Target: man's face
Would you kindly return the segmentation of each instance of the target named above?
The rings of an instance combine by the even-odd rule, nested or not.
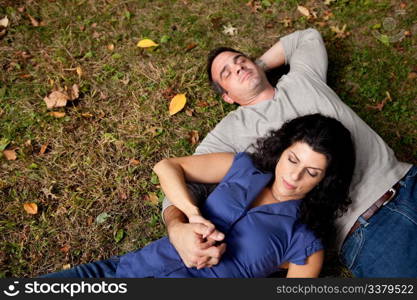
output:
[[[213,81],[217,82],[226,92],[222,96],[225,101],[229,103],[235,102],[241,105],[249,103],[265,88],[265,84],[267,81],[264,73],[258,66],[245,56],[239,53],[226,51],[219,54],[213,61],[211,69]]]

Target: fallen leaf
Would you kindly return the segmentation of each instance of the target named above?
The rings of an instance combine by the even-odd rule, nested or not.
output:
[[[127,194],[123,191],[119,191],[118,194],[118,196],[120,200],[124,200],[128,199],[128,198]]]
[[[157,44],[153,41],[149,39],[143,39],[141,40],[137,43],[137,45],[138,47],[143,48],[155,47],[159,45]]]
[[[62,270],[67,270],[71,268],[71,264],[65,264],[64,266],[63,264]]]
[[[413,36],[412,35],[411,31],[404,31],[404,36],[409,37]]]
[[[108,217],[109,217],[111,216],[107,213],[106,212],[99,214],[96,218],[96,222],[97,224],[101,224],[105,222]]]
[[[190,133],[189,131],[189,140],[192,146],[193,145],[194,145],[198,143],[199,139],[199,135],[198,131],[194,130],[193,129]]]
[[[130,164],[136,166],[140,165],[140,161],[135,159],[131,159],[129,162]]]
[[[152,134],[153,137],[160,135],[163,131],[163,128],[159,127],[151,127],[147,129],[146,132]]]
[[[170,116],[174,115],[175,114],[183,109],[186,103],[186,98],[185,94],[177,94],[177,95],[173,97],[170,103],[169,108],[169,112]]]
[[[107,49],[110,51],[114,51],[115,46],[113,45],[115,44],[110,43],[112,44],[108,44],[107,47]]]
[[[303,15],[307,17],[310,17],[311,15],[309,9],[303,6],[297,6],[297,10]]]
[[[332,5],[330,4],[334,2],[337,0],[325,0],[324,3],[326,5]]]
[[[416,79],[417,77],[417,71],[413,71],[409,73],[407,78],[411,80],[414,79]]]
[[[2,26],[6,28],[7,26],[8,28],[9,22],[7,15],[6,17],[5,17],[1,19],[0,20],[0,26]]]
[[[13,149],[9,150],[5,150],[4,149],[3,154],[7,160],[16,160],[17,158],[17,156],[15,150],[17,149]]]
[[[149,193],[146,197],[149,202],[153,205],[158,205],[158,195],[157,197],[156,193],[150,192],[152,193]]]
[[[64,245],[64,246],[60,248],[60,251],[64,253],[68,253],[69,249],[70,251],[70,246],[68,245]]]
[[[289,18],[287,17],[285,18],[281,21],[280,22],[284,24],[284,27],[290,27],[292,24],[292,20]]]
[[[387,102],[392,100],[390,93],[387,91],[386,90],[386,95],[387,95],[385,99],[379,103],[375,105],[368,105],[366,106],[370,109],[374,109],[379,111],[383,111],[382,110]]]
[[[44,98],[44,100],[46,104],[48,109],[51,109],[57,107],[65,107],[69,98],[65,93],[58,91],[54,91],[48,96]]]
[[[39,21],[38,21],[33,17],[29,14],[27,14],[27,15],[31,22],[34,27],[39,27],[40,25]]]
[[[83,74],[83,72],[81,66],[77,66],[76,69],[76,73],[78,74],[79,78],[81,78]]]
[[[185,114],[191,117],[193,116],[194,110],[192,109],[186,109],[185,113],[187,113]]]
[[[116,243],[120,242],[123,239],[124,235],[124,231],[123,229],[119,229],[116,233],[114,237]]]
[[[231,36],[235,35],[237,32],[237,28],[233,27],[230,23],[228,25],[224,25],[223,28],[223,33]]]
[[[81,116],[87,118],[91,118],[94,116],[90,113],[82,113]]]
[[[219,29],[221,27],[222,23],[222,17],[220,16],[216,17],[214,17],[210,18],[210,21],[214,29]]]
[[[23,6],[24,7],[19,7],[18,10],[21,14],[22,13],[25,11],[25,7]]]
[[[94,31],[92,35],[93,38],[96,39],[100,38],[101,34],[95,31]]]
[[[344,38],[350,35],[350,33],[345,31],[347,26],[345,23],[341,29],[340,30],[339,26],[330,26],[331,32],[332,30],[335,34],[336,32],[336,38]]]
[[[251,12],[254,13],[255,13],[262,8],[262,6],[260,2],[256,0],[252,0],[248,2],[247,1],[246,6],[249,6],[247,7],[251,8]]]
[[[47,113],[51,116],[52,116],[56,118],[61,118],[65,116],[67,114],[64,112],[51,112]]]
[[[74,84],[70,90],[69,93],[69,99],[67,99],[72,101],[78,99],[79,95],[79,88],[77,84]]]
[[[44,144],[43,144],[40,149],[39,154],[39,155],[43,155],[46,151],[48,146],[48,143]]]
[[[105,93],[101,92],[100,93],[100,100],[106,100],[108,97]]]
[[[0,151],[1,151],[5,150],[7,146],[8,146],[10,142],[9,139],[3,138],[1,139],[0,140]]]
[[[50,188],[42,188],[41,190],[47,198],[55,199],[59,198],[51,192],[51,191],[53,187],[53,186],[48,187]]]
[[[407,3],[405,2],[401,2],[400,4],[400,8],[403,9],[407,7]]]
[[[0,30],[0,38],[6,35],[7,31],[6,29],[2,29],[4,30]]]
[[[193,49],[199,45],[195,43],[191,43],[189,44],[188,44],[186,48],[186,52],[187,52]]]
[[[199,107],[208,107],[209,105],[210,104],[206,101],[199,101],[196,105]]]
[[[30,202],[26,202],[28,203],[24,203],[23,206],[24,210],[29,214],[33,214],[33,215],[38,213],[38,207],[36,203]]]

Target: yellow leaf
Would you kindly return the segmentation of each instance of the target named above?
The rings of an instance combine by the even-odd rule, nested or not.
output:
[[[8,27],[9,21],[7,16],[1,19],[0,20],[0,26],[7,27]]]
[[[28,202],[23,204],[24,210],[29,214],[37,214],[38,212],[38,207],[36,203],[30,202]]]
[[[185,94],[177,94],[177,95],[173,97],[170,103],[169,107],[169,111],[170,115],[174,115],[175,114],[183,109],[186,103],[186,98]]]
[[[130,164],[136,166],[140,165],[140,161],[135,159],[131,159],[130,162]]]
[[[155,47],[159,45],[157,44],[153,41],[149,39],[143,39],[141,40],[137,43],[137,45],[138,47],[143,48]]]
[[[91,118],[94,116],[90,113],[82,113],[81,115],[86,118]]]
[[[49,112],[49,115],[54,117],[57,118],[61,118],[65,116],[65,112]]]
[[[107,48],[109,51],[113,51],[115,47],[114,44],[110,43],[112,44],[108,44],[107,47]]]
[[[147,196],[148,201],[152,204],[154,205],[158,205],[158,195],[157,197],[156,193],[149,193]]]
[[[16,154],[15,149],[11,150],[5,150],[4,149],[3,154],[7,160],[15,160],[17,159],[17,155]]]
[[[76,69],[76,71],[79,77],[81,77],[83,74],[82,68],[79,66],[77,66]]]
[[[309,9],[303,6],[298,6],[297,9],[301,14],[308,17],[310,16],[310,12]]]

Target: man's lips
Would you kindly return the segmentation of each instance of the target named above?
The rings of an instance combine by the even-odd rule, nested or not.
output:
[[[283,184],[286,189],[293,190],[297,187],[293,185],[292,185],[286,181],[284,180],[286,179],[282,179],[283,183]]]
[[[241,82],[247,79],[251,74],[251,73],[250,71],[246,71],[242,74],[244,75],[241,75],[240,80]]]

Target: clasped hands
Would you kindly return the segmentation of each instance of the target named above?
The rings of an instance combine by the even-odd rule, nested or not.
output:
[[[225,235],[216,229],[213,223],[199,215],[192,215],[188,217],[189,223],[185,223],[179,222],[169,228],[168,234],[171,242],[176,249],[184,263],[188,268],[195,267],[199,269],[213,266],[219,263],[222,255],[226,249],[226,243],[216,243],[223,241]]]

